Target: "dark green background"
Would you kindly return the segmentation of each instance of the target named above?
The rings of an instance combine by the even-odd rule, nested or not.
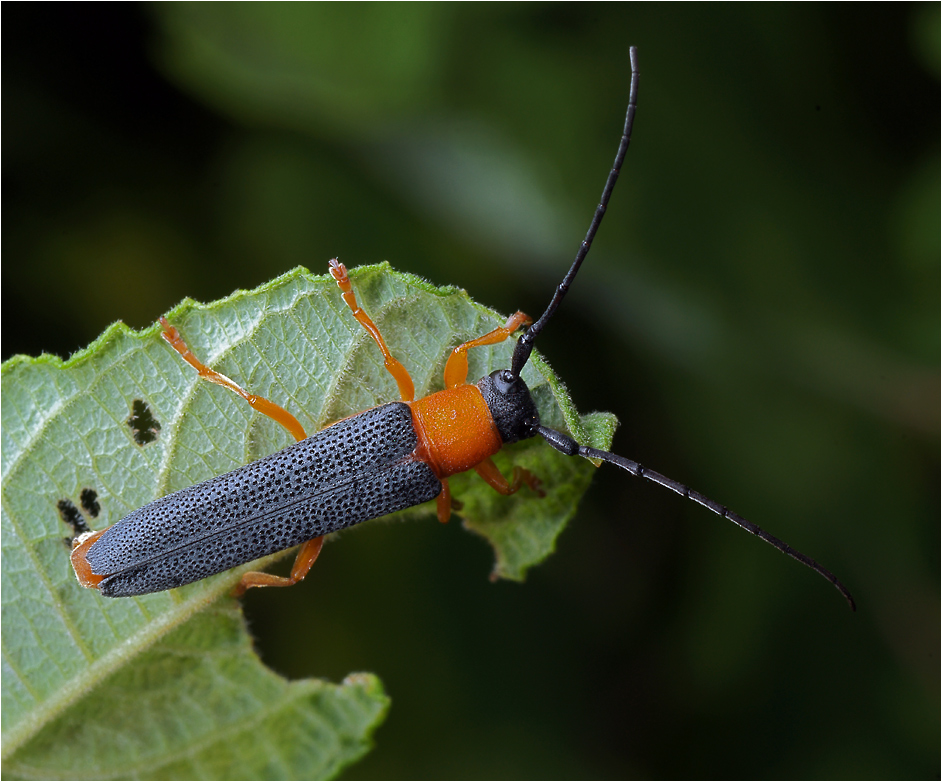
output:
[[[939,5],[169,5],[6,5],[3,16],[3,353],[73,352],[116,319],[143,328],[186,295],[206,301],[256,285],[300,263],[320,272],[334,254],[350,265],[389,260],[396,268],[467,288],[483,304],[538,313],[578,247],[614,154],[627,98],[629,43],[640,47],[642,83],[633,147],[587,267],[539,346],[569,385],[580,408],[613,410],[624,421],[614,448],[719,500],[823,562],[846,582],[859,601],[855,616],[825,581],[691,503],[604,466],[554,556],[521,584],[488,582],[491,552],[457,524],[373,524],[340,537],[300,588],[254,592],[244,601],[264,659],[285,675],[339,678],[356,669],[377,672],[394,700],[374,752],[347,777],[737,777],[930,778],[940,776],[939,436],[940,138]]]

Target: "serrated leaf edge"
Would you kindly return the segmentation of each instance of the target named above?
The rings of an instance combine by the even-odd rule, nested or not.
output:
[[[278,554],[231,572],[231,577],[214,579],[209,586],[184,599],[171,609],[150,620],[118,646],[93,662],[80,677],[75,677],[26,715],[22,721],[4,735],[0,759],[9,758],[48,723],[126,663],[129,654],[140,655],[166,634],[209,606],[230,589],[245,570],[258,568],[282,555]],[[13,356],[0,366],[4,375],[20,363],[48,363],[62,369],[73,367],[89,359],[119,336],[125,335],[144,341],[160,329],[157,324],[136,331],[119,321],[112,324],[94,341],[65,360],[52,354],[43,354],[39,357]],[[302,265],[251,290],[239,289],[224,298],[205,304],[186,297],[165,315],[172,321],[194,310],[211,311],[239,301],[245,297],[263,294],[301,277],[310,283],[330,279],[329,275],[315,275]],[[395,271],[386,261],[376,264],[356,267],[350,270],[351,279],[368,274],[392,274],[408,286],[413,286],[441,298],[458,295],[482,314],[501,320],[499,313],[473,300],[465,290],[452,286],[438,286],[411,273]],[[557,379],[549,365],[535,350],[529,363],[546,381],[570,431],[577,440],[585,441],[586,431],[564,384]],[[231,351],[231,347],[207,359],[207,363],[215,362]],[[68,404],[66,399],[56,410]],[[191,388],[199,385],[194,381]]]

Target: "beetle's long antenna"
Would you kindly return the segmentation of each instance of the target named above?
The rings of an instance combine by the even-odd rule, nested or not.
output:
[[[629,145],[636,108],[639,77],[636,47],[631,46],[629,50],[631,69],[629,100],[624,129],[613,166],[606,181],[601,198],[587,233],[568,272],[557,288],[550,303],[544,312],[519,339],[515,347],[511,367],[514,376],[518,377],[531,354],[535,340],[558,307],[575,277],[592,244],[593,240],[606,211],[609,200],[616,183]]]
[[[855,602],[848,589],[829,571],[809,557],[799,552],[777,538],[716,502],[680,483],[644,467],[636,462],[612,453],[581,445],[567,435],[541,425],[533,425],[533,431],[539,434],[553,447],[566,455],[600,459],[613,464],[636,476],[648,479],[700,504],[720,516],[731,521],[821,575],[837,588],[847,601],[852,610],[856,611]]]

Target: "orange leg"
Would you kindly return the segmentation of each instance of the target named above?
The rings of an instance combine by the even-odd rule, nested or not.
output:
[[[453,388],[465,384],[467,380],[468,368],[467,352],[470,348],[501,343],[508,338],[521,327],[532,323],[532,319],[523,312],[518,311],[508,319],[505,325],[494,330],[483,336],[471,341],[463,343],[455,348],[447,360],[444,372],[445,388]]]
[[[437,514],[438,520],[442,523],[447,523],[450,518],[452,507],[452,499],[449,484],[447,479],[441,479],[442,487],[442,492],[436,497]]]
[[[198,360],[183,340],[178,331],[162,316],[159,321],[163,329],[163,337],[189,364],[197,370],[201,378],[231,390],[249,403],[254,409],[271,418],[283,426],[299,441],[306,438],[305,430],[293,415],[278,405],[267,399],[248,393],[228,377],[208,368]]]
[[[284,577],[258,571],[253,571],[245,574],[232,593],[234,597],[240,597],[248,589],[254,587],[282,587],[291,586],[303,580],[317,559],[323,545],[324,537],[322,536],[308,541],[301,545],[292,568],[290,577]]]
[[[440,479],[443,486],[442,492],[436,497],[437,517],[441,523],[446,523],[449,521],[452,511],[459,511],[464,507],[463,503],[451,496],[450,488],[447,479]]]
[[[519,466],[514,467],[512,479],[509,483],[491,459],[489,457],[474,468],[478,475],[482,478],[494,489],[502,495],[513,495],[524,483],[540,497],[546,496],[541,487],[541,481],[529,471]]]
[[[345,302],[352,312],[354,317],[369,334],[378,346],[384,357],[384,364],[387,370],[397,383],[402,402],[413,402],[415,394],[413,382],[407,370],[390,352],[379,330],[363,309],[359,307],[344,265],[335,258],[330,260],[330,272],[342,290],[342,296]]]
[[[278,405],[264,398],[248,393],[228,377],[208,368],[198,360],[183,340],[178,331],[164,317],[159,320],[163,328],[163,336],[172,347],[192,366],[197,370],[201,378],[229,389],[244,399],[255,409],[282,425],[299,441],[305,439],[307,435],[304,429],[294,416]],[[266,586],[289,586],[299,582],[305,577],[319,555],[323,542],[322,536],[303,543],[296,557],[290,577],[283,577],[257,571],[246,573],[233,591],[233,596],[240,597],[248,588]]]

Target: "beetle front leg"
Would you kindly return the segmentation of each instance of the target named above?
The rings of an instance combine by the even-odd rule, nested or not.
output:
[[[542,488],[540,479],[528,470],[518,466],[514,467],[511,482],[506,479],[491,459],[487,458],[474,468],[478,475],[499,493],[506,496],[516,493],[524,483],[540,497],[544,497],[545,493]]]
[[[465,384],[467,380],[468,368],[468,362],[467,351],[474,347],[497,344],[504,341],[520,328],[532,323],[532,319],[522,311],[518,311],[514,315],[510,316],[503,327],[499,327],[481,337],[464,343],[454,348],[447,361],[444,372],[444,382],[446,388],[453,388]]]

